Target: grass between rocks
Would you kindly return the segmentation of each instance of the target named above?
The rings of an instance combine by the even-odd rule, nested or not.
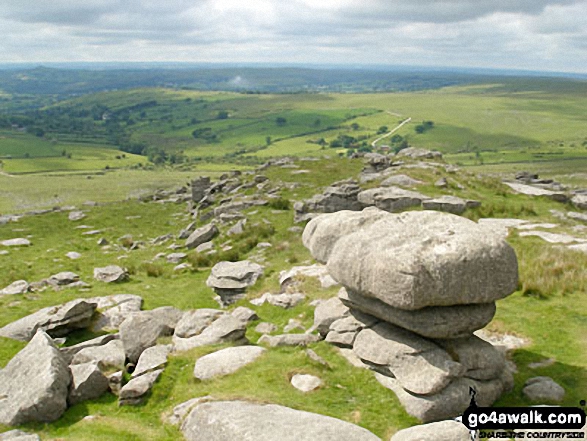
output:
[[[73,271],[93,286],[88,290],[61,290],[0,297],[0,327],[44,307],[78,298],[128,293],[144,297],[144,310],[169,305],[186,310],[196,308],[217,308],[212,290],[204,285],[214,259],[207,261],[192,250],[188,252],[188,261],[198,266],[192,271],[177,273],[165,259],[153,259],[160,252],[170,253],[169,244],[151,245],[148,240],[168,233],[176,234],[191,221],[183,204],[125,202],[83,208],[88,217],[78,222],[68,221],[66,212],[25,217],[17,222],[0,226],[0,240],[17,237],[30,237],[32,247],[7,250],[9,255],[0,255],[0,288],[18,279],[36,281],[61,271]],[[359,424],[386,440],[397,430],[418,423],[405,412],[392,392],[379,385],[370,372],[352,367],[330,344],[320,342],[309,346],[330,364],[327,368],[309,359],[301,348],[271,348],[254,363],[229,376],[204,382],[194,379],[192,372],[196,358],[225,346],[201,348],[171,356],[167,367],[144,406],[119,408],[115,397],[107,394],[98,400],[81,403],[71,408],[54,424],[27,424],[23,429],[37,432],[45,440],[175,440],[181,438],[180,431],[161,420],[176,405],[190,398],[209,395],[222,399],[243,399],[275,403],[339,418]],[[499,302],[497,314],[489,329],[525,337],[530,344],[513,352],[512,359],[516,364],[515,389],[501,398],[497,405],[528,405],[521,392],[525,381],[532,376],[549,375],[567,390],[564,405],[577,406],[587,388],[587,298],[585,294],[585,256],[557,248],[538,239],[511,234],[508,239],[516,251],[520,265],[520,291]],[[269,291],[277,293],[279,271],[314,262],[303,245],[300,234],[288,230],[293,224],[292,209],[278,210],[274,206],[245,209],[248,220],[244,234],[234,237],[224,236],[230,226],[221,226],[221,236],[215,239],[216,249],[229,240],[237,259],[264,258],[265,274],[238,305],[252,307],[263,321],[274,323],[281,329],[294,317],[308,329],[313,320],[312,299],[335,296],[338,288],[322,289],[314,279],[302,280],[301,289],[308,297],[300,306],[287,310],[267,305],[254,307],[247,301]],[[495,178],[479,177],[465,170],[453,175],[440,170],[409,169],[400,171],[426,183],[416,189],[427,195],[451,194],[482,201],[482,206],[465,214],[473,220],[487,216],[524,218],[536,222],[555,222],[561,226],[554,231],[568,231],[575,224],[557,220],[549,213],[551,209],[568,210],[572,207],[545,199],[535,199],[513,194]],[[298,161],[299,168],[310,170],[307,174],[292,174],[296,169],[272,167],[262,172],[273,182],[298,183],[296,188],[282,190],[279,196],[292,202],[310,197],[334,181],[357,175],[363,164],[342,158],[318,161]],[[92,279],[93,267],[117,264],[128,268],[132,274],[129,282],[115,285],[97,283]],[[299,393],[288,382],[295,373],[315,374],[325,382],[323,388],[308,394]],[[25,344],[0,338],[0,365],[4,366]],[[126,234],[146,243],[144,247],[131,251],[122,247],[117,239]],[[81,235],[86,230],[74,228],[82,224],[103,231],[94,237]],[[87,332],[76,332],[66,344],[73,344],[91,337]],[[550,365],[535,370],[527,365],[549,358],[556,360]],[[247,337],[255,344],[260,335],[254,331],[257,321],[248,326]],[[449,180],[449,189],[441,190],[432,184],[442,176]],[[95,243],[100,236],[111,242],[109,248],[101,248]],[[81,259],[69,260],[65,255],[70,250],[83,254]],[[255,243],[271,242],[272,247],[261,251]]]

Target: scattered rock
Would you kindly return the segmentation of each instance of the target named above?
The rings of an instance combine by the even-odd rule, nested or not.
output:
[[[71,221],[78,221],[83,219],[87,216],[81,211],[71,211],[68,215],[68,219]]]
[[[296,279],[300,277],[310,277],[317,278],[320,282],[322,288],[329,288],[338,284],[329,274],[327,268],[323,265],[316,264],[309,266],[296,266],[286,271],[281,271],[279,277],[279,281],[282,292],[288,287],[296,285]]]
[[[442,159],[442,153],[425,149],[418,148],[412,147],[408,147],[408,148],[400,150],[397,154],[398,157],[406,157],[414,159]]]
[[[65,256],[72,260],[76,260],[82,257],[82,256],[80,253],[76,252],[68,252]]]
[[[341,302],[341,300],[337,297],[333,297],[319,304],[316,308],[314,314],[314,318],[313,329],[317,330],[321,335],[325,336],[328,334],[330,326],[334,321],[349,315],[349,308]]]
[[[218,230],[215,224],[208,224],[208,225],[201,227],[192,232],[186,241],[185,245],[188,249],[192,249],[197,247],[202,244],[208,242],[218,234]]]
[[[124,320],[120,326],[120,337],[123,343],[125,354],[131,363],[137,363],[142,352],[146,349],[156,344],[158,338],[163,336],[172,335],[175,327],[153,315],[150,311],[141,311],[143,312],[134,313]]]
[[[212,269],[211,273],[206,282],[207,286],[212,287],[220,297],[221,305],[226,306],[243,297],[246,288],[255,284],[257,280],[263,273],[263,267],[258,264],[248,261],[230,262],[225,261],[217,263]]]
[[[291,379],[291,383],[293,387],[305,393],[310,392],[319,388],[323,383],[321,379],[317,377],[312,375],[300,374],[295,374]]]
[[[567,244],[575,242],[587,242],[587,239],[578,238],[565,234],[561,234],[542,231],[535,230],[537,231],[523,231],[518,234],[523,237],[530,236],[535,236],[540,238],[550,243],[563,244]]]
[[[448,182],[446,178],[444,177],[442,177],[435,182],[434,185],[439,188],[447,188],[448,186]]]
[[[167,362],[168,356],[171,350],[171,345],[157,345],[152,347],[151,347],[144,350],[139,358],[138,362],[131,376],[133,378],[160,369],[164,368]]]
[[[119,334],[106,334],[95,338],[82,342],[72,346],[61,347],[60,351],[68,365],[71,364],[73,357],[79,352],[83,349],[106,345],[108,343],[111,341],[119,338]],[[124,359],[123,357],[120,365],[124,366]],[[123,350],[122,349],[122,354],[124,358]]]
[[[246,224],[246,219],[241,219],[232,227],[227,231],[227,236],[238,235],[244,233],[244,228]]]
[[[92,298],[87,300],[97,304],[97,313],[93,319],[91,327],[92,332],[110,332],[118,329],[121,324],[131,313],[140,311],[142,306],[143,300],[140,296],[129,294],[119,294],[110,296]]]
[[[587,210],[587,194],[576,194],[571,200],[572,204],[576,207],[583,210]]]
[[[287,333],[297,330],[300,331],[304,331],[305,329],[300,321],[292,318],[291,320],[290,318],[287,324],[284,328],[284,332]]]
[[[175,264],[178,264],[187,257],[187,253],[172,253],[166,256],[166,258],[167,262]]]
[[[378,437],[365,429],[347,422],[329,417],[271,404],[258,404],[239,401],[220,401],[199,404],[190,412],[182,425],[181,429],[187,441],[211,440],[218,441],[231,441],[235,440],[246,441],[272,440],[289,441],[337,441],[342,440],[365,441],[379,441]]]
[[[453,196],[441,196],[436,198],[423,201],[422,204],[424,209],[431,210],[446,212],[459,215],[465,211],[467,207],[467,202],[463,199]]]
[[[223,376],[233,373],[256,360],[266,350],[258,346],[241,346],[239,347],[231,347],[220,350],[204,356],[197,360],[194,369],[194,377],[203,380],[208,380],[218,376]]]
[[[255,331],[262,334],[270,334],[278,330],[278,328],[275,324],[267,322],[264,322],[260,323],[256,326]]]
[[[550,377],[534,377],[527,380],[522,391],[524,396],[531,401],[536,402],[562,402],[565,395],[565,390]]]
[[[114,369],[124,369],[126,357],[122,341],[118,339],[114,339],[104,344],[82,348],[73,355],[71,361],[71,365],[94,363],[104,372]]]
[[[151,389],[158,378],[163,371],[163,369],[158,369],[160,370],[153,371],[132,379],[120,390],[119,397],[119,406],[128,405],[137,405],[143,403],[146,395]]]
[[[49,277],[48,281],[51,285],[58,286],[69,285],[73,283],[80,281],[80,276],[72,272],[61,272]]]
[[[358,196],[358,200],[365,206],[374,206],[382,210],[389,212],[396,212],[404,210],[408,208],[421,206],[423,201],[430,198],[420,193],[404,189],[397,187],[381,187],[362,191]]]
[[[381,182],[381,186],[385,187],[392,186],[411,187],[423,184],[423,182],[419,180],[414,179],[404,174],[399,174],[390,177]]]
[[[195,407],[199,404],[205,402],[209,401],[213,398],[210,396],[205,396],[191,399],[176,406],[174,408],[171,415],[165,419],[168,423],[177,427],[180,427],[183,422],[185,418],[191,411]]]
[[[94,278],[100,282],[111,283],[125,282],[129,278],[129,274],[127,270],[115,265],[111,265],[101,268],[94,268]]]
[[[102,373],[97,363],[85,363],[83,364],[77,364],[70,367],[72,379],[68,400],[70,405],[74,405],[81,402],[98,398],[109,389],[109,381]]]
[[[237,318],[245,322],[245,323],[248,322],[258,320],[259,318],[256,313],[256,312],[249,308],[240,306],[233,310],[231,314],[232,316]]]
[[[0,370],[0,394],[3,398],[0,402],[0,423],[13,426],[33,422],[51,422],[57,420],[67,408],[68,387],[71,381],[70,372],[63,358],[50,337],[44,331],[38,331],[24,349],[23,349],[10,360],[4,369]]]
[[[288,346],[305,346],[309,344],[314,343],[321,339],[316,335],[310,334],[294,334],[270,335],[265,334],[259,339],[258,344],[267,344],[271,347]]]
[[[563,192],[558,192],[547,190],[542,188],[524,184],[508,182],[503,183],[508,186],[517,193],[524,194],[530,196],[541,196],[546,197],[559,202],[568,202],[568,196]]]
[[[327,362],[314,351],[311,349],[305,349],[305,354],[312,360],[320,364],[329,368],[330,368],[330,366],[328,362]]]
[[[228,314],[222,314],[217,318],[213,319],[210,324],[191,328],[189,333],[180,333],[180,322],[176,331],[173,337],[174,351],[186,351],[196,347],[231,342],[238,344],[244,344],[248,342],[245,337],[246,327],[246,323],[239,319]],[[203,321],[198,320],[201,324]]]
[[[14,238],[16,239],[12,239],[1,241],[0,244],[7,247],[17,247],[30,246],[31,242],[27,239],[23,238]]]
[[[44,308],[30,315],[9,324],[0,329],[0,336],[28,342],[35,334],[40,329],[55,337],[67,335],[71,330],[89,327],[96,305],[83,299],[79,299],[57,306]]]
[[[10,430],[12,431],[5,432],[0,434],[0,441],[40,441],[40,437],[38,435],[25,432],[18,430]]]
[[[300,293],[286,294],[287,293],[279,294],[275,294],[265,293],[259,298],[251,300],[251,303],[256,306],[260,306],[266,302],[274,306],[283,308],[288,309],[296,306],[305,300],[306,296]]]
[[[24,294],[29,291],[29,283],[24,280],[17,280],[6,287],[0,291],[0,295],[13,295]]]

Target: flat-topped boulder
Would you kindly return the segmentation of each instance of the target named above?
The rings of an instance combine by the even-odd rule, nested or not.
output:
[[[17,280],[4,288],[4,289],[0,290],[0,295],[14,295],[23,294],[29,291],[29,287],[30,287],[29,283],[25,280]]]
[[[28,342],[36,333],[40,329],[54,337],[58,337],[66,335],[73,330],[85,328],[89,326],[93,315],[96,308],[96,304],[83,299],[77,299],[64,304],[51,307],[47,307],[0,328],[0,336]]]
[[[431,210],[446,212],[456,214],[462,214],[466,210],[467,206],[467,201],[461,198],[453,196],[446,195],[427,200],[422,203],[424,209]]]
[[[204,243],[208,242],[218,234],[218,228],[213,224],[208,224],[193,231],[186,240],[185,244],[186,248],[191,249],[196,248],[200,245]]]
[[[247,288],[255,284],[258,279],[263,273],[263,266],[246,260],[245,261],[233,262],[224,261],[218,263],[212,268],[211,273],[206,282],[207,286],[211,287],[220,297],[221,304],[225,306],[241,298]]]
[[[183,317],[178,324],[172,339],[175,351],[186,351],[198,347],[209,345],[231,342],[235,344],[243,344],[248,342],[245,337],[246,327],[246,322],[229,314],[220,312],[222,314],[216,314],[212,313],[206,317],[205,314],[196,314]]]
[[[0,245],[2,245],[8,247],[20,247],[29,246],[32,244],[31,243],[28,239],[24,238],[13,238],[15,239],[11,239],[0,241]]]
[[[98,268],[94,268],[94,278],[100,282],[111,283],[122,282],[128,280],[129,274],[127,270],[120,267],[116,265],[109,265],[109,266]]]
[[[530,185],[518,183],[519,182],[504,182],[504,184],[511,188],[514,192],[525,195],[530,196],[539,196],[546,197],[559,202],[564,202],[568,201],[569,197],[566,193],[557,191],[553,191]]]
[[[51,422],[57,420],[67,408],[68,389],[71,379],[69,368],[50,337],[40,329],[32,338],[25,348],[12,358],[4,369],[0,370],[0,423],[7,425],[19,425],[31,422]]]
[[[571,202],[574,206],[578,208],[583,210],[587,210],[587,194],[577,194],[572,197]]]
[[[399,174],[397,175],[393,175],[381,182],[381,186],[387,187],[388,186],[392,186],[411,187],[423,184],[423,182],[419,180],[411,178],[410,176],[403,174]]]
[[[489,303],[509,295],[517,289],[518,279],[518,267],[515,252],[500,236],[490,234],[474,222],[452,214],[430,211],[421,211],[382,215],[378,211],[363,212],[362,224],[355,221],[355,228],[351,230],[348,213],[344,212],[323,215],[309,222],[303,235],[304,243],[318,260],[327,260],[327,268],[332,277],[346,287],[399,309],[414,310],[432,306],[446,306],[482,303]],[[326,244],[327,250],[322,249],[321,244]],[[377,220],[368,222],[370,216]]]
[[[259,404],[240,401],[220,401],[197,404],[184,421],[181,429],[187,441],[231,441],[235,440],[244,441],[274,440],[287,441],[338,441],[342,440],[365,441],[381,441],[378,437],[365,429],[350,423],[330,417],[289,408],[272,404]]]
[[[380,187],[371,189],[365,190],[358,194],[358,200],[365,206],[374,206],[380,209],[390,212],[396,212],[404,210],[411,207],[417,207],[421,205],[423,201],[429,199],[429,197],[417,192],[407,190],[397,187]]]
[[[208,380],[220,376],[228,375],[253,362],[267,350],[258,346],[239,346],[237,347],[231,347],[220,350],[204,356],[197,360],[194,369],[194,377],[200,380]]]

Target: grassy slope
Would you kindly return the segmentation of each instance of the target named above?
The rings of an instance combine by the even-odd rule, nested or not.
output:
[[[188,398],[210,394],[220,398],[243,398],[272,402],[330,415],[360,424],[385,439],[397,430],[415,423],[403,410],[391,392],[379,386],[370,373],[352,367],[328,344],[322,342],[311,346],[331,364],[331,370],[312,362],[297,348],[270,349],[259,361],[230,376],[204,383],[193,380],[191,372],[196,358],[217,348],[208,347],[173,356],[147,403],[139,408],[118,408],[115,399],[108,395],[97,401],[84,403],[69,409],[58,422],[47,425],[29,425],[25,428],[39,432],[44,439],[97,440],[172,440],[181,437],[176,429],[161,423],[160,416]],[[0,256],[4,270],[0,275],[0,287],[16,279],[38,280],[60,271],[76,271],[84,281],[92,282],[92,268],[109,264],[123,264],[132,271],[131,281],[122,285],[93,284],[90,291],[64,291],[0,298],[0,326],[43,307],[80,297],[126,293],[143,295],[146,310],[169,304],[184,309],[216,306],[210,289],[204,285],[209,270],[203,266],[195,273],[174,274],[171,265],[161,261],[149,263],[158,252],[168,252],[167,245],[150,246],[130,252],[123,250],[102,251],[96,244],[96,236],[84,237],[63,212],[25,218],[18,223],[0,226],[0,239],[31,235],[33,247],[11,250],[9,256]],[[584,274],[576,274],[580,284],[565,293],[551,291],[529,296],[518,293],[500,302],[496,318],[490,327],[495,330],[511,332],[530,338],[531,345],[514,353],[514,359],[518,365],[515,390],[501,399],[499,405],[529,405],[521,396],[521,387],[528,376],[550,375],[568,391],[564,404],[575,406],[587,387],[587,341],[583,337],[587,312]],[[489,178],[479,179],[471,174],[448,175],[440,171],[410,170],[408,175],[428,182],[418,190],[431,195],[441,192],[431,184],[443,175],[451,182],[450,193],[484,200],[481,209],[467,213],[473,219],[483,216],[519,216],[535,221],[553,221],[549,209],[566,209],[563,204],[511,194],[497,181]],[[87,209],[88,217],[81,222],[103,230],[103,235],[113,243],[124,234],[132,234],[135,240],[144,240],[168,233],[176,233],[189,222],[184,206],[127,202]],[[250,225],[269,218],[277,231],[264,240],[274,244],[265,254],[267,259],[265,275],[250,291],[249,299],[278,288],[277,278],[280,270],[312,262],[298,235],[289,231],[293,217],[291,211],[274,212],[268,206],[249,210]],[[291,169],[271,168],[264,173],[273,181],[300,182],[300,188],[282,191],[282,196],[293,200],[307,198],[335,180],[357,174],[361,167],[360,161],[332,159],[316,162],[301,162],[300,167],[310,170],[310,174],[294,175]],[[539,259],[542,253],[550,254],[554,248],[536,239],[518,238],[514,235],[510,240],[520,258],[522,283],[548,276],[554,286],[563,287],[563,272],[549,272],[552,266]],[[313,309],[308,304],[312,299],[335,295],[336,287],[325,291],[309,280],[303,286],[309,300],[290,311],[265,305],[255,309],[262,320],[284,326],[290,318],[299,318],[307,328],[312,323]],[[313,393],[301,395],[287,383],[291,375],[298,372],[317,374],[325,381],[325,387]],[[24,345],[4,339],[0,342],[0,364],[4,364]],[[563,268],[587,267],[587,258],[571,254],[560,258]],[[536,370],[528,369],[528,363],[548,357],[557,359],[554,365]],[[243,238],[232,238],[237,249],[242,241],[257,234],[250,228]],[[83,259],[70,261],[64,255],[69,251],[79,251]],[[258,337],[253,323],[246,334],[254,342]],[[151,277],[153,266],[161,273],[158,277]],[[466,190],[457,189],[455,180],[465,186]],[[75,341],[88,335],[76,335]],[[95,419],[83,420],[89,414]],[[254,250],[238,258],[254,254]]]

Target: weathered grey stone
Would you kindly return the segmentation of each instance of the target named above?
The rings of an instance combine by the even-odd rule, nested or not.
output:
[[[559,202],[564,202],[568,201],[568,196],[563,192],[557,192],[544,189],[541,188],[515,182],[516,183],[508,182],[503,183],[508,186],[517,193],[524,194],[530,196],[541,196],[549,198]]]
[[[206,282],[207,286],[213,288],[220,298],[219,300],[222,306],[226,306],[233,303],[244,296],[246,288],[255,284],[257,280],[263,273],[263,268],[261,265],[245,260],[246,261],[232,262],[223,261],[218,263],[212,268],[211,273]]]
[[[443,177],[439,179],[433,184],[437,187],[442,188],[447,188],[448,186],[448,182],[446,178],[445,177]]]
[[[74,283],[80,280],[80,276],[72,272],[61,272],[56,274],[49,277],[48,282],[52,285],[58,286],[67,285]]]
[[[257,346],[241,346],[239,347],[231,347],[220,350],[204,356],[197,360],[194,369],[194,377],[201,380],[208,380],[217,377],[231,374],[254,361],[265,352],[264,348]]]
[[[446,420],[412,427],[398,431],[395,435],[393,435],[390,441],[471,441],[471,436],[469,431],[463,423],[451,420]]]
[[[114,369],[124,369],[125,363],[125,353],[123,343],[118,339],[114,339],[102,345],[94,346],[90,346],[79,350],[71,359],[71,365],[91,363],[96,363],[101,370],[105,372]]]
[[[94,278],[99,281],[107,283],[122,282],[128,280],[129,276],[128,271],[116,265],[110,265],[105,267],[99,268],[94,268]]]
[[[571,200],[572,204],[576,207],[583,210],[587,210],[587,194],[575,194]]]
[[[291,379],[291,383],[293,387],[305,393],[310,392],[319,388],[323,383],[321,379],[315,376],[306,374],[295,374]]]
[[[387,212],[370,207],[359,212],[353,211],[340,211],[334,214],[327,214],[319,216],[309,222],[304,230],[302,237],[303,244],[309,249],[315,259],[325,264],[334,247],[339,239],[344,236],[367,226],[387,216]]]
[[[304,331],[305,329],[301,321],[291,318],[293,319],[289,319],[288,323],[284,326],[284,329],[283,329],[285,333],[289,333],[293,331],[298,330]]]
[[[394,175],[388,178],[381,182],[381,186],[385,187],[390,186],[413,187],[424,183],[419,180],[414,179],[404,174],[397,174],[399,175]]]
[[[341,300],[337,297],[333,297],[319,304],[314,311],[314,320],[313,329],[316,329],[321,335],[325,336],[329,331],[330,325],[335,321],[349,315],[349,308],[341,302]]]
[[[265,334],[259,339],[258,344],[267,344],[271,347],[288,346],[305,346],[309,344],[314,343],[320,340],[319,336],[312,334],[288,334],[274,335],[274,336]]]
[[[190,235],[186,241],[185,246],[189,249],[193,249],[206,242],[208,242],[212,239],[218,234],[218,230],[215,224],[208,224],[204,226],[197,229],[192,233]]]
[[[204,309],[199,309],[185,312],[180,320],[177,324],[175,329],[174,336],[182,338],[188,338],[199,334],[214,321],[225,314],[224,312],[220,310],[202,308]]]
[[[465,211],[467,207],[467,201],[458,197],[445,195],[433,199],[429,199],[422,202],[423,208],[428,210],[432,210],[446,212],[459,215]]]
[[[16,429],[6,432],[0,434],[0,441],[40,441],[40,437],[36,434],[27,433]]]
[[[30,315],[9,324],[0,329],[0,336],[28,342],[35,334],[40,329],[55,337],[67,335],[71,331],[75,329],[85,328],[89,326],[96,304],[82,299],[78,299],[58,306],[44,308]]]
[[[329,417],[271,404],[257,404],[239,401],[221,401],[198,404],[189,414],[182,425],[181,429],[187,441],[231,441],[235,440],[244,441],[274,440],[287,441],[338,441],[342,440],[365,441],[379,441],[378,437],[365,429],[347,422]]]
[[[67,257],[72,260],[76,260],[82,257],[82,256],[80,253],[71,251],[73,252],[70,252],[66,253],[66,257]]]
[[[131,314],[120,326],[120,339],[122,340],[126,356],[131,363],[136,363],[144,350],[156,344],[158,338],[164,336],[173,334],[174,328],[148,313],[151,311],[144,311]]]
[[[15,247],[30,246],[31,242],[27,239],[23,238],[13,238],[15,239],[11,239],[0,241],[0,244],[7,247]]]
[[[68,215],[68,219],[71,221],[78,221],[83,219],[87,216],[81,211],[71,211]]]
[[[437,393],[449,385],[452,380],[464,374],[465,370],[461,364],[454,361],[446,351],[431,341],[422,338],[408,331],[381,322],[370,329],[361,329],[354,342],[353,351],[364,361],[377,371],[395,377],[404,389],[416,394],[429,395]]]
[[[197,347],[222,343],[231,342],[238,344],[245,344],[247,341],[245,337],[246,327],[246,323],[239,319],[227,314],[221,316],[203,329],[200,333],[184,338],[178,336],[177,334],[173,336],[174,351],[186,351]]]
[[[580,238],[575,237],[565,234],[554,233],[543,231],[537,231],[523,231],[518,234],[522,237],[531,236],[535,236],[540,238],[550,243],[556,243],[567,244],[575,242],[587,242],[587,240]]]
[[[358,196],[358,200],[365,206],[374,206],[382,210],[390,212],[396,212],[404,210],[411,207],[417,207],[421,205],[424,200],[428,199],[428,197],[420,193],[403,189],[398,187],[381,187],[362,191]]]
[[[431,422],[454,418],[463,414],[470,404],[470,387],[477,391],[476,399],[478,406],[487,407],[497,400],[504,390],[504,382],[500,379],[483,382],[465,378],[457,378],[439,393],[427,396],[412,394],[403,389],[397,379],[380,374],[376,372],[375,377],[380,384],[394,392],[402,405],[408,413],[423,422]]]
[[[51,338],[44,331],[38,331],[24,349],[10,360],[4,369],[0,370],[0,395],[4,399],[0,399],[0,423],[13,426],[33,422],[52,422],[59,418],[66,409],[67,405],[68,387],[71,381],[70,372],[59,351],[55,346]]]
[[[408,147],[408,148],[400,150],[397,154],[398,157],[407,157],[415,159],[442,159],[442,153],[425,149],[412,147]]]
[[[310,213],[330,213],[345,210],[357,211],[362,209],[363,205],[357,200],[357,196],[361,190],[355,181],[348,180],[335,183],[324,190],[322,194],[318,194],[298,205],[294,206],[297,216]]]
[[[241,306],[234,309],[231,314],[232,316],[237,318],[245,322],[249,322],[254,321],[259,319],[259,318],[256,313],[256,312],[251,309],[246,307]]]
[[[168,356],[171,350],[171,345],[157,345],[152,347],[148,348],[143,351],[133,372],[131,377],[134,378],[152,371],[159,369],[164,368],[167,362]]]
[[[259,298],[251,300],[251,303],[257,306],[264,304],[266,302],[274,306],[283,308],[288,309],[294,307],[298,305],[305,300],[306,296],[300,293],[291,293],[275,294],[265,293]]]
[[[0,295],[14,295],[23,294],[29,291],[29,283],[24,280],[17,280],[4,288],[4,289],[0,290]]]
[[[544,377],[534,377],[527,380],[523,389],[523,395],[532,402],[562,402],[565,395],[565,390],[551,378],[542,376]]]
[[[241,219],[232,227],[227,231],[227,235],[230,236],[235,235],[239,235],[243,233],[245,231],[244,228],[246,224],[246,219]]]
[[[344,286],[369,297],[375,297],[389,305],[400,309],[415,310],[430,306],[448,306],[475,303],[489,303],[509,295],[517,289],[518,279],[517,260],[514,250],[499,236],[489,234],[474,222],[455,215],[431,211],[419,211],[387,215],[376,222],[344,236],[337,241],[327,259],[327,266],[331,275]],[[338,213],[321,216],[331,218],[329,223],[335,229]],[[324,234],[317,229],[309,230],[312,221],[306,229],[309,235],[314,236]],[[342,225],[346,224],[346,216],[340,216]],[[321,241],[310,237],[305,243]],[[322,253],[317,253],[320,258],[325,257]],[[309,247],[315,256],[314,247]]]
[[[69,405],[74,405],[81,402],[98,398],[103,394],[109,390],[109,382],[95,362],[79,364],[70,366],[72,380],[68,399]]]
[[[119,334],[106,334],[90,340],[71,346],[63,347],[59,348],[59,349],[65,360],[68,365],[70,364],[74,356],[83,349],[96,347],[105,345],[111,341],[119,338]],[[122,364],[124,364],[124,353],[122,349]]]
[[[166,258],[167,262],[175,264],[178,264],[187,257],[187,253],[172,253],[166,256]]]
[[[163,369],[158,369],[160,370],[153,371],[132,379],[120,390],[119,397],[119,406],[128,405],[137,405],[143,403],[146,397],[145,396],[151,389],[158,378],[163,371]]]
[[[295,286],[297,281],[296,279],[300,277],[308,277],[317,278],[323,288],[328,288],[337,285],[337,283],[328,273],[327,268],[323,265],[316,264],[309,266],[296,266],[287,271],[280,271],[279,281],[282,293],[287,288],[291,286]]]
[[[87,300],[97,304],[97,312],[93,319],[91,330],[94,332],[100,332],[104,331],[109,332],[118,329],[121,323],[132,313],[140,311],[142,306],[143,300],[140,296],[129,294],[120,294],[116,295],[101,297],[95,297]]]
[[[484,327],[491,321],[495,314],[496,308],[495,303],[486,303],[465,305],[430,307],[410,311],[392,307],[373,297],[367,297],[353,291],[342,288],[339,292],[338,297],[348,307],[369,314],[389,323],[396,325],[425,337],[444,339],[449,339],[469,336],[475,331]]]
[[[435,342],[442,347],[457,360],[466,370],[463,376],[478,380],[489,380],[498,378],[505,368],[505,358],[504,354],[496,349],[489,343],[476,336],[472,336],[464,338],[441,340]]]
[[[205,396],[191,399],[176,406],[174,408],[171,414],[165,420],[170,424],[178,427],[182,424],[186,417],[191,411],[195,407],[199,404],[213,400],[211,396]]]

